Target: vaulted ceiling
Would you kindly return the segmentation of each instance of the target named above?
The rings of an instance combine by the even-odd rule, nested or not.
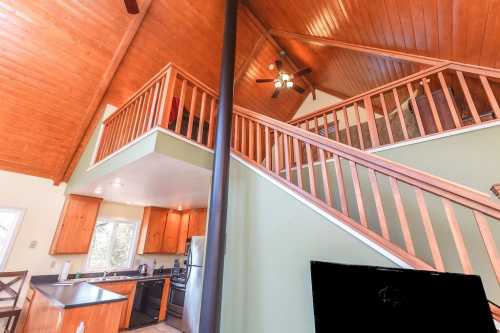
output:
[[[95,124],[103,105],[107,103],[119,106],[137,89],[168,62],[175,62],[213,88],[218,88],[224,9],[224,0],[153,0],[143,20],[116,71],[111,71],[110,84],[102,87],[103,79],[110,74],[110,66],[115,60],[123,38],[129,33],[134,17],[127,14],[120,0],[51,1],[0,0],[0,168],[59,180],[70,174]],[[313,0],[249,0],[240,5],[238,27],[235,98],[237,104],[282,120],[289,120],[305,97],[289,90],[277,99],[271,99],[272,86],[255,84],[255,78],[270,77],[269,64],[279,57],[278,50],[283,49],[289,54],[285,66],[289,71],[309,65],[314,71],[300,84],[307,88],[312,86],[343,98],[351,96],[419,70],[422,65],[286,37],[268,31],[285,31],[307,36],[316,36],[344,42],[492,67],[500,68],[500,1],[496,0]],[[103,97],[96,93],[101,88]]]

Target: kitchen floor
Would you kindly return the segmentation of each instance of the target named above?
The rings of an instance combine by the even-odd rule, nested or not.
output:
[[[161,323],[156,325],[141,328],[134,330],[127,331],[127,332],[140,333],[180,333],[182,332],[164,323]]]

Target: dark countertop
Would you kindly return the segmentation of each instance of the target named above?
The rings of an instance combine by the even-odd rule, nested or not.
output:
[[[61,308],[70,308],[94,305],[106,303],[125,301],[127,297],[106,290],[85,282],[69,285],[45,284],[35,284],[33,287]]]
[[[88,306],[107,303],[125,301],[127,297],[106,290],[95,285],[95,284],[134,281],[144,281],[159,280],[171,277],[170,272],[169,273],[144,276],[140,275],[126,275],[128,278],[115,279],[114,275],[108,280],[97,277],[88,277],[80,279],[63,281],[62,283],[57,283],[57,275],[37,276],[33,276],[31,280],[31,286],[48,298],[58,306],[62,308],[70,308]]]

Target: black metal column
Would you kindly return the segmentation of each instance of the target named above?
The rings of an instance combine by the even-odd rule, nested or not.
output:
[[[227,202],[230,155],[230,146],[233,102],[233,92],[236,40],[237,13],[238,0],[226,0],[224,36],[222,55],[220,82],[220,94],[215,142],[209,218],[205,261],[199,333],[218,333],[220,325],[223,274],[226,233]]]

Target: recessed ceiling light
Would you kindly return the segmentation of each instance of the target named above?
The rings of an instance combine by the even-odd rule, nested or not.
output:
[[[121,182],[120,178],[115,178],[117,179],[114,179],[112,183],[111,182],[112,187],[117,188],[123,187],[123,183]]]
[[[94,191],[95,194],[101,194],[103,191],[102,187],[98,186],[100,187],[96,187]]]

